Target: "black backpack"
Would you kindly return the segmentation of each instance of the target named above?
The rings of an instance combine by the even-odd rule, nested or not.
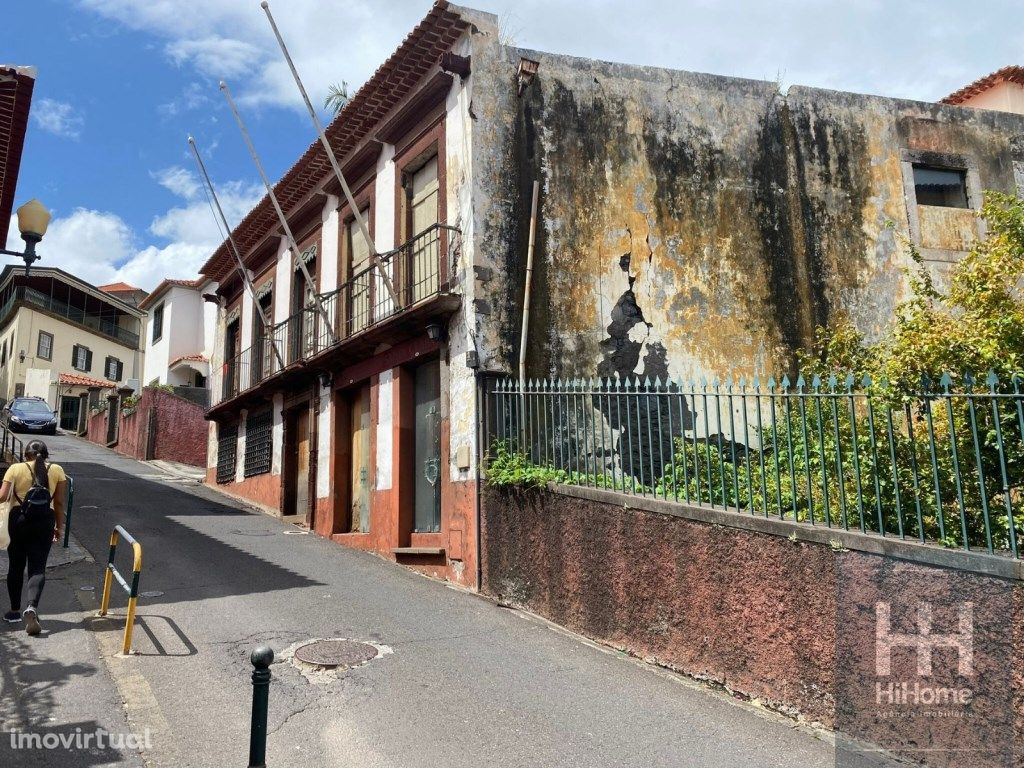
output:
[[[24,514],[39,513],[44,513],[50,511],[52,499],[47,485],[40,484],[31,465],[26,462],[30,469],[33,480],[30,488],[23,499],[14,494]]]

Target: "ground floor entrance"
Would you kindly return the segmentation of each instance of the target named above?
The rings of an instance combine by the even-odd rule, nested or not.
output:
[[[82,399],[78,396],[68,396],[66,395],[61,397],[59,413],[59,425],[62,430],[70,432],[78,432],[80,427],[80,416],[82,403]]]

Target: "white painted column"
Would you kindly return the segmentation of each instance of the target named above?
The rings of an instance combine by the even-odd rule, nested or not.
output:
[[[320,264],[320,293],[328,293],[338,288],[339,233],[340,219],[338,208],[340,201],[336,196],[329,195],[322,211],[321,245]]]
[[[275,394],[272,403],[272,450],[271,475],[280,475],[282,471],[283,439],[283,432],[284,428],[282,411],[283,409],[283,394]]]
[[[394,375],[392,370],[387,370],[379,374],[378,383],[378,402],[376,473],[376,489],[381,490],[390,489],[392,485],[393,463],[393,403]]]
[[[274,323],[278,324],[288,319],[290,312],[290,304],[292,287],[291,283],[294,271],[292,258],[286,237],[281,236],[278,248],[273,298],[274,306]]]
[[[244,479],[244,461],[246,445],[247,416],[249,412],[245,409],[241,409],[239,417],[236,451],[236,459],[235,482],[242,482]]]
[[[316,494],[318,499],[328,498],[331,491],[331,477],[330,468],[332,417],[333,412],[331,386],[320,388],[319,412],[318,412],[316,486]]]

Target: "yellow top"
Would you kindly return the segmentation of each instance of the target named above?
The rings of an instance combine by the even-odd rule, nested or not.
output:
[[[33,484],[33,477],[32,464],[23,462],[10,465],[2,481],[12,483],[14,492],[18,498],[23,499]],[[67,479],[62,467],[57,464],[48,464],[48,484],[51,497],[55,494],[57,484]],[[12,496],[11,503],[18,504],[17,499]]]

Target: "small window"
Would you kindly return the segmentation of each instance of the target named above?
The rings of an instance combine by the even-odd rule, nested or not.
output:
[[[154,308],[153,313],[152,343],[159,341],[162,336],[163,316],[164,306],[163,302]]]
[[[216,482],[220,484],[234,481],[236,470],[237,448],[237,440],[238,430],[237,425],[218,425],[218,455],[216,471]]]
[[[118,359],[109,355],[105,362],[105,376],[108,381],[119,382],[122,380],[123,372],[123,363]]]
[[[913,165],[913,172],[916,200],[919,205],[960,208],[969,208],[966,184],[966,174],[964,170],[918,165]]]
[[[37,345],[37,357],[48,361],[52,360],[53,344],[54,338],[52,334],[40,330]]]
[[[72,355],[72,366],[77,370],[87,372],[91,370],[92,358],[92,352],[87,347],[77,344],[73,346]]]
[[[246,429],[246,445],[244,461],[244,476],[249,477],[269,472],[271,468],[272,446],[272,433],[273,419],[271,410],[266,410],[259,414],[251,415],[247,418]]]

